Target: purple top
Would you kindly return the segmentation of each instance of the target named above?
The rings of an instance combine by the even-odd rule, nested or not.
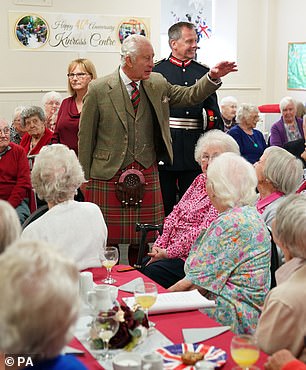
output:
[[[270,145],[272,146],[276,146],[283,147],[288,141],[284,121],[282,116],[281,119],[273,124],[271,128]],[[297,121],[298,128],[301,134],[302,138],[304,137],[303,126],[303,120],[300,118],[296,117],[296,123]]]

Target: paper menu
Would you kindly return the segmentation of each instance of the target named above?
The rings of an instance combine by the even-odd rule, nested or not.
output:
[[[157,314],[171,312],[175,312],[195,310],[202,308],[212,307],[216,307],[215,301],[209,300],[203,296],[196,290],[192,290],[190,291],[180,292],[158,293],[157,299],[155,303],[149,310],[149,314]],[[135,302],[134,297],[127,297],[122,299],[128,306],[132,307]]]

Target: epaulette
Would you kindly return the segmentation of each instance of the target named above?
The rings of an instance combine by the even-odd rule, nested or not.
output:
[[[197,61],[193,59],[193,62],[203,67],[210,69],[211,68],[207,65],[203,63]]]
[[[164,58],[154,63],[154,66],[156,66],[163,62],[167,60],[167,58]]]

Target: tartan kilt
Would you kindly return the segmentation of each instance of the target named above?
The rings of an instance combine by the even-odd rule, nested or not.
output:
[[[136,223],[162,224],[164,217],[164,212],[157,165],[156,163],[146,169],[139,164],[135,162],[126,168],[127,169],[134,167],[142,172],[145,178],[145,190],[141,207],[123,207],[116,196],[116,184],[123,171],[119,170],[113,178],[109,180],[90,179],[86,185],[85,200],[97,204],[100,208],[103,214],[108,230],[108,245],[119,244],[139,244],[141,236],[140,232],[136,232]],[[148,232],[146,242],[153,242],[157,237],[156,232]]]

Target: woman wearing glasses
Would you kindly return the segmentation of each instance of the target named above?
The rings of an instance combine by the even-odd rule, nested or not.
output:
[[[71,62],[68,67],[68,71],[67,75],[68,79],[68,90],[71,96],[63,100],[59,110],[56,125],[52,139],[52,143],[61,143],[67,145],[69,148],[74,150],[77,155],[78,153],[78,135],[80,114],[81,114],[83,103],[83,98],[87,92],[88,86],[91,81],[92,80],[97,78],[96,70],[95,67],[91,61],[87,59],[76,59]]]
[[[253,104],[248,104],[244,103],[239,107],[237,114],[237,120],[239,123],[233,127],[227,133],[234,138],[237,142],[239,146],[241,154],[246,160],[253,164],[257,162],[262,155],[267,146],[263,134],[259,130],[255,129],[258,121],[259,121],[259,111],[257,107]]]

